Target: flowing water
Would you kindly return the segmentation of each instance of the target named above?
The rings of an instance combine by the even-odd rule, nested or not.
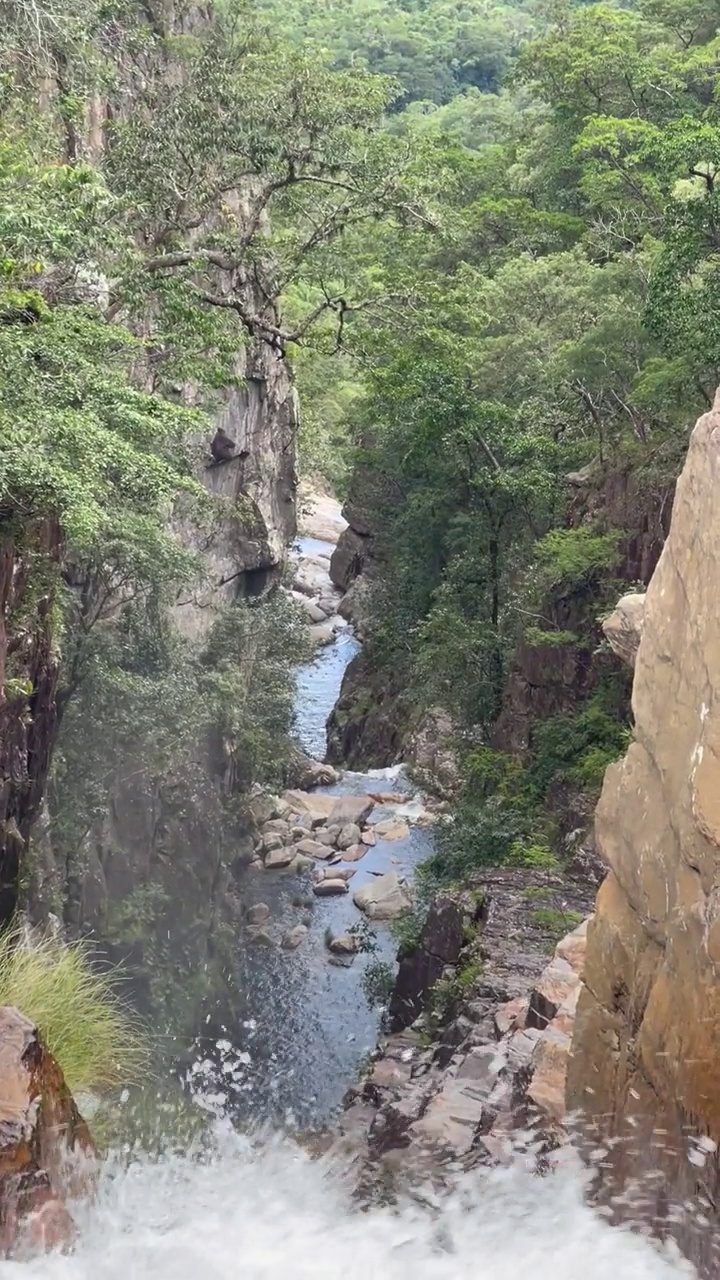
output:
[[[180,1156],[157,1162],[143,1160],[105,1172],[97,1205],[82,1212],[80,1241],[73,1255],[37,1259],[29,1263],[0,1263],[2,1280],[284,1280],[500,1280],[668,1280],[687,1273],[685,1264],[640,1237],[610,1226],[583,1204],[580,1170],[571,1167],[540,1179],[520,1166],[481,1178],[467,1178],[446,1200],[427,1207],[409,1204],[396,1211],[377,1208],[363,1214],[350,1208],[338,1174],[283,1142],[270,1141],[259,1149],[233,1134],[220,1135],[216,1156],[202,1161]]]
[[[127,1149],[105,1164],[96,1203],[78,1207],[79,1239],[73,1253],[0,1264],[0,1280],[302,1280],[574,1280],[666,1280],[688,1273],[687,1263],[636,1234],[613,1227],[583,1202],[583,1172],[570,1154],[551,1177],[533,1176],[520,1157],[512,1168],[463,1178],[443,1201],[431,1194],[393,1210],[376,1208],[363,1213],[353,1206],[340,1167],[311,1159],[288,1138],[247,1139],[236,1131],[252,1119],[277,1128],[327,1123],[365,1055],[376,1043],[380,1010],[365,998],[363,974],[368,964],[392,959],[395,947],[387,927],[377,928],[373,951],[343,967],[330,964],[323,939],[326,925],[338,932],[359,917],[349,898],[299,902],[308,887],[302,877],[261,874],[246,894],[269,903],[275,924],[296,924],[304,908],[310,927],[307,941],[298,951],[239,947],[237,982],[246,994],[243,1021],[206,1037],[187,1076],[188,1089],[212,1119],[200,1150],[154,1158]],[[298,734],[309,752],[323,754],[325,719],[337,696],[344,668],[358,647],[348,633],[301,671],[298,683]],[[381,840],[358,865],[355,884],[377,871],[401,869],[407,872],[431,850],[430,831],[413,826],[410,838],[395,846]],[[382,777],[348,774],[334,791],[407,790],[402,772],[391,771]]]

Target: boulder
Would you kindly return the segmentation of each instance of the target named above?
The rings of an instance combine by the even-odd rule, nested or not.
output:
[[[258,925],[266,923],[270,918],[270,907],[266,904],[261,902],[251,906],[247,909],[246,916],[248,924],[253,925]]]
[[[259,845],[259,849],[262,854],[266,855],[274,851],[282,848],[284,844],[283,838],[276,832],[271,831],[263,835]]]
[[[297,851],[296,847],[291,845],[284,845],[270,851],[264,858],[264,864],[266,869],[271,870],[276,870],[289,867],[294,861],[296,857]]]
[[[352,823],[361,828],[367,820],[374,807],[374,801],[368,795],[348,795],[339,797],[333,797],[334,802],[330,814],[332,822],[343,827]]]
[[[294,926],[284,934],[281,944],[283,949],[288,950],[295,950],[301,945],[309,932],[307,926],[301,924]]]
[[[337,797],[324,794],[311,794],[299,789],[290,789],[283,794],[283,799],[294,813],[301,815],[308,815],[311,821],[327,822],[337,801]]]
[[[331,848],[336,848],[342,829],[340,826],[334,825],[329,827],[315,828],[314,839]]]
[[[388,819],[375,824],[374,830],[377,837],[383,840],[392,842],[405,839],[409,836],[410,832],[408,824],[406,822],[395,819]]]
[[[343,852],[342,859],[348,862],[354,862],[363,858],[366,854],[368,850],[368,845],[364,843],[359,843],[351,847]]]
[[[331,953],[336,955],[351,956],[357,953],[358,949],[358,943],[354,936],[350,934],[346,934],[330,938],[326,944]]]
[[[304,839],[297,844],[296,849],[297,853],[311,858],[324,860],[328,859],[333,855],[333,851],[332,847],[312,839]]]
[[[337,770],[331,765],[315,760],[311,757],[298,746],[293,746],[289,759],[284,770],[286,786],[303,791],[308,791],[320,786],[331,785],[337,782],[340,776]]]
[[[630,593],[620,599],[612,612],[602,623],[602,630],[614,653],[628,665],[634,667],[643,629],[646,597],[644,593]]]
[[[356,872],[355,868],[345,868],[329,867],[318,871],[317,876],[318,882],[332,879],[348,881],[355,876]]]
[[[368,538],[349,527],[343,531],[332,555],[329,568],[329,574],[332,582],[342,591],[346,592],[354,580],[361,575],[368,552]]]
[[[313,886],[313,893],[319,897],[345,895],[348,891],[349,885],[344,879],[338,878],[333,878],[329,879],[324,879]]]
[[[372,828],[368,828],[361,833],[361,842],[368,847],[374,847],[377,843],[377,836]]]
[[[361,834],[360,827],[354,823],[350,823],[341,829],[337,836],[336,841],[337,848],[341,850],[345,850],[361,842]]]
[[[326,623],[319,625],[311,625],[308,630],[309,635],[312,642],[316,647],[325,647],[333,643],[335,636],[335,631]]]
[[[411,906],[412,900],[408,887],[401,881],[395,873],[388,873],[357,889],[352,897],[355,905],[371,919],[381,920],[392,919]]]
[[[273,818],[263,824],[262,829],[263,838],[272,834],[280,836],[283,842],[287,843],[290,838],[291,830],[290,824],[284,819],[278,818]]]
[[[85,1123],[78,1111],[58,1065],[45,1048],[35,1028],[16,1008],[0,1007],[0,1230],[0,1254],[26,1254],[53,1248],[69,1248],[76,1233],[67,1203],[91,1192],[93,1167],[97,1153]]]

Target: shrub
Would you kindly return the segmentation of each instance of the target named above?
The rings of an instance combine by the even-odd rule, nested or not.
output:
[[[37,1027],[47,1047],[57,1061],[71,1091],[95,1091],[129,1083],[140,1076],[147,1065],[142,1039],[134,1016],[117,997],[117,976],[100,973],[92,965],[88,950],[84,945],[14,929],[5,932],[0,938],[0,1004],[15,1006]]]
[[[590,580],[600,573],[612,570],[618,559],[618,544],[621,534],[619,530],[597,533],[585,527],[573,529],[553,529],[537,542],[535,550],[545,588],[571,588]]]

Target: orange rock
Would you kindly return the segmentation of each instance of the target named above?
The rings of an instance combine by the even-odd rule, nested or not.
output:
[[[91,1192],[97,1152],[86,1125],[78,1111],[58,1065],[45,1048],[35,1028],[19,1011],[8,1006],[0,1009],[0,1251],[2,1255],[30,1253],[72,1245],[75,1228],[65,1201]]]

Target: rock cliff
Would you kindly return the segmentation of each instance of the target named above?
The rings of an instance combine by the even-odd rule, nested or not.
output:
[[[624,759],[608,769],[596,817],[596,842],[609,871],[598,895],[596,914],[589,930],[584,985],[579,1001],[568,1081],[568,1105],[579,1112],[591,1140],[612,1138],[603,1176],[603,1198],[635,1190],[644,1218],[673,1233],[703,1274],[717,1274],[713,1241],[720,1182],[716,1144],[720,1141],[720,889],[720,622],[718,598],[718,549],[720,545],[720,395],[712,411],[698,421],[677,490],[669,536],[646,594],[633,688],[634,739]],[[677,1205],[691,1206],[691,1211],[678,1214]]]
[[[49,1248],[66,1247],[72,1243],[75,1229],[66,1202],[89,1192],[96,1151],[89,1132],[76,1107],[58,1065],[46,1049],[33,1025],[16,1008],[4,1007],[0,1009],[0,1077],[3,1086],[0,1101],[0,1255],[27,1255]]]

